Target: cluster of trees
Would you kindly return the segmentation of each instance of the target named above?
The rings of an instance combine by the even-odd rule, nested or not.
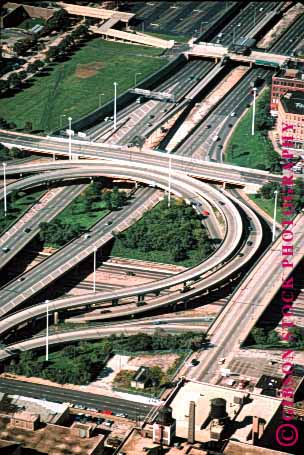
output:
[[[80,224],[69,221],[63,221],[56,219],[49,222],[44,222],[40,223],[40,231],[39,236],[40,240],[47,244],[57,246],[55,247],[60,247],[64,245],[80,234],[83,230]]]
[[[253,339],[256,345],[278,345],[282,341],[279,333],[273,330],[267,331],[263,328],[254,328],[251,333]],[[293,338],[288,344],[293,347],[304,347],[304,329],[295,325],[288,330],[292,333]]]
[[[32,35],[32,36],[18,41],[14,44],[13,49],[13,50],[17,55],[21,55],[21,56],[25,55],[28,51],[29,49],[34,48],[36,47],[38,42],[38,38],[36,35]]]
[[[88,34],[88,27],[83,24],[79,26],[74,30],[73,30],[71,34],[66,36],[57,46],[51,46],[47,53],[47,60],[53,60],[60,56],[64,55],[74,47],[80,39],[85,38]]]
[[[276,182],[270,182],[263,185],[259,190],[256,196],[266,199],[274,199],[274,191],[278,191],[278,207],[282,206],[283,201],[282,200],[282,194],[281,187],[280,183]],[[304,185],[303,180],[297,178],[294,183],[294,192],[292,202],[294,207],[297,212],[304,208]]]
[[[43,34],[46,35],[54,31],[63,31],[67,29],[70,25],[70,17],[68,13],[63,9],[58,9],[53,15],[46,23],[43,30]]]
[[[59,353],[52,356],[50,362],[46,363],[43,356],[39,356],[36,352],[29,351],[20,353],[19,360],[12,359],[5,371],[26,376],[36,376],[62,384],[66,383],[83,384],[89,383],[93,378],[97,371],[104,366],[108,359],[111,352],[111,346],[106,340],[102,340],[99,344],[90,345],[89,343],[81,343],[77,346],[69,345],[62,349]]]
[[[8,78],[7,80],[1,79],[0,82],[0,93],[4,93],[10,89],[18,89],[22,88],[23,82],[28,76],[29,74],[33,74],[39,71],[44,67],[45,64],[46,63],[40,60],[36,60],[35,62],[29,64],[27,68],[27,70],[23,70],[16,72],[11,73]]]
[[[186,350],[190,349],[194,350],[199,349],[206,340],[206,335],[203,333],[189,332],[181,334],[171,335],[173,334],[166,334],[160,330],[151,335],[145,333],[141,333],[127,337],[122,337],[112,336],[109,338],[114,350],[120,351],[121,350],[129,352],[151,351],[174,350]]]
[[[28,152],[21,150],[16,147],[8,148],[6,147],[2,144],[0,144],[0,157],[2,161],[5,161],[19,158],[23,158],[29,156],[28,153]],[[0,124],[1,126],[1,121]]]
[[[77,198],[68,208],[71,216],[67,216],[66,218],[55,219],[48,222],[44,222],[40,224],[40,232],[39,234],[40,240],[55,247],[61,247],[84,231],[84,225],[77,223],[73,220],[73,215],[77,209],[79,213],[83,213],[89,216],[91,211],[94,210],[95,203],[104,202],[105,208],[109,210],[116,210],[122,207],[127,202],[127,194],[123,191],[119,191],[117,187],[114,187],[112,191],[102,191],[103,185],[102,179],[98,181],[93,181],[82,195]]]
[[[201,258],[208,256],[212,251],[213,247],[206,231],[202,226],[198,216],[192,207],[183,202],[179,202],[172,201],[170,209],[167,206],[167,202],[163,201],[144,216],[141,220],[124,232],[119,234],[118,238],[126,249],[137,249],[143,252],[156,251],[161,251],[169,253],[174,263],[188,258],[188,252],[192,250],[198,250]]]
[[[110,356],[116,352],[124,350],[135,352],[145,350],[149,351],[170,349],[173,350],[198,348],[205,339],[204,335],[191,332],[179,335],[164,334],[160,332],[151,336],[144,334],[133,335],[129,337],[119,336],[113,335],[109,337],[93,343],[87,342],[79,342],[78,345],[69,345],[50,355],[50,361],[46,363],[43,356],[31,351],[21,352],[18,358],[13,358],[5,368],[5,371],[26,376],[36,376],[63,384],[63,383],[86,384],[95,378],[98,372],[104,367]],[[158,385],[161,381],[163,376],[161,371],[157,366],[151,369],[153,378]]]

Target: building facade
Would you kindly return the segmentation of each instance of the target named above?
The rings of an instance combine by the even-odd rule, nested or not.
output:
[[[271,115],[276,116],[278,115],[278,111],[279,101],[282,96],[289,92],[304,92],[304,72],[298,69],[289,68],[285,70],[281,73],[277,74],[272,77],[271,99],[270,106],[270,111]]]
[[[293,139],[293,148],[302,152],[304,149],[304,91],[294,91],[287,93],[279,99],[278,108],[278,116],[277,123],[276,127],[278,135],[280,139],[280,143],[282,144],[282,135],[283,125],[287,124],[293,126],[293,129],[288,129],[288,135],[292,135]],[[289,133],[292,131],[292,134]]]

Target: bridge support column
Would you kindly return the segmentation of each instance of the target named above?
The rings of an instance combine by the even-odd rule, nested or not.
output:
[[[116,298],[114,299],[112,299],[112,306],[117,306],[118,304],[118,299]]]
[[[59,313],[60,312],[56,311],[54,313],[54,325],[58,325],[59,319]]]
[[[225,191],[226,188],[226,182],[223,182],[222,187]]]
[[[188,302],[186,299],[184,302],[184,309],[187,310],[188,308]]]
[[[160,294],[160,290],[156,290],[158,291],[155,291],[155,296],[159,296]]]
[[[138,295],[138,302],[143,302],[144,300],[145,295]]]

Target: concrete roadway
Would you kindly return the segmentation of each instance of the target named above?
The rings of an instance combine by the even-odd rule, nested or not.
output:
[[[225,182],[243,186],[251,185],[255,187],[264,184],[267,180],[280,181],[280,176],[271,174],[269,172],[225,164],[215,163],[190,158],[182,156],[171,155],[172,165],[172,171],[179,170],[189,175],[198,177],[211,181]],[[141,151],[131,151],[128,147],[93,143],[86,143],[78,141],[72,141],[72,149],[73,155],[94,158],[94,161],[99,159],[110,160],[119,160],[125,163],[136,163],[136,161],[143,164],[161,166],[168,170],[169,162],[169,155],[165,153],[153,151],[149,149],[144,149]],[[0,140],[3,144],[36,151],[42,153],[54,153],[66,156],[68,155],[68,141],[61,138],[45,138],[41,136],[27,135],[0,130]],[[28,169],[40,171],[44,169],[42,165],[30,166],[25,165],[21,166],[7,166],[7,174],[27,172]],[[64,168],[66,165],[65,161],[51,163],[48,168],[49,169],[60,167]],[[74,160],[75,165],[79,165],[79,160]],[[3,170],[0,170],[0,175],[2,175]]]
[[[111,231],[117,226],[105,227],[104,222],[99,222],[98,228],[107,231],[101,238],[99,231],[97,237],[93,236],[86,240],[87,248],[83,249],[83,239],[81,238],[72,243],[73,250],[68,245],[37,266],[25,275],[25,280],[21,282],[13,282],[2,289],[0,293],[2,306],[0,314],[4,314],[36,293],[67,270],[93,252],[93,245],[99,246],[112,238]],[[221,263],[232,254],[239,242],[242,234],[242,223],[238,212],[230,200],[223,196],[218,196],[218,191],[207,185],[179,174],[172,178],[172,191],[189,200],[194,200],[199,192],[203,193],[203,198],[207,197],[212,200],[221,197],[224,201],[222,206],[217,202],[212,202],[222,214],[231,228],[228,232],[224,241],[216,253],[201,265],[187,271],[161,281],[157,284],[157,289],[173,286],[188,279],[192,279],[196,275],[200,275]],[[151,181],[153,179],[157,180],[159,185],[167,188],[167,176],[158,169],[151,168],[147,171],[143,171],[125,168],[122,172],[119,166],[112,164],[111,166],[102,165],[95,174],[90,166],[88,171],[82,170],[79,174],[74,171],[59,171],[55,173],[46,173],[42,176],[37,175],[11,185],[7,189],[26,186],[26,181],[33,182],[29,185],[37,184],[41,179],[61,179],[70,176],[74,178],[94,175],[119,175],[123,172],[122,176],[130,176],[139,180]],[[142,288],[143,292],[155,291],[155,284],[153,285],[146,285],[135,290],[135,294],[140,294]],[[124,229],[129,225],[120,220],[123,224],[121,228]],[[128,216],[134,221],[134,211]],[[72,258],[66,263],[67,257]],[[111,299],[117,296],[111,295]],[[153,171],[158,174],[153,175]]]
[[[146,305],[138,308],[133,305],[124,304],[121,306],[111,308],[112,312],[103,315],[104,320],[120,316],[131,315],[170,304],[183,302],[183,298],[189,298],[207,291],[217,282],[220,287],[220,283],[227,281],[227,277],[242,267],[254,255],[256,250],[259,246],[262,238],[262,229],[256,215],[244,204],[240,203],[248,218],[251,217],[251,237],[253,243],[250,247],[246,242],[235,259],[227,262],[227,263],[215,268],[214,271],[203,276],[203,280],[192,285],[190,291],[182,294],[178,292],[155,298]],[[46,304],[40,304],[18,312],[6,317],[0,324],[0,333],[3,333],[22,323],[34,318],[44,316],[46,311]],[[53,300],[49,305],[49,309],[51,312],[66,308],[71,308],[83,305],[84,301],[88,304],[95,303],[105,299],[106,293],[100,294],[96,293],[95,295],[89,295],[85,296],[85,301],[80,297],[76,297]],[[81,333],[84,340],[89,333],[92,337],[92,331],[88,332],[86,330]],[[126,292],[138,292],[139,288],[129,288]],[[164,280],[155,284],[158,288]],[[74,339],[72,333],[70,333],[71,339]],[[30,343],[24,346],[31,347]],[[149,285],[150,293],[152,288]]]
[[[80,185],[70,185],[63,188],[59,188],[57,194],[44,204],[37,203],[31,208],[36,211],[35,216],[28,218],[29,211],[26,212],[10,230],[5,232],[0,238],[0,268],[2,268],[28,243],[40,232],[39,224],[43,222],[49,222],[71,203],[73,199],[77,196],[86,188],[87,184],[82,184]],[[3,248],[9,248],[9,251],[4,252]],[[29,232],[25,232],[26,228],[31,230]]]
[[[86,407],[94,407],[101,411],[107,410],[111,410],[116,413],[126,413],[130,419],[134,420],[138,419],[142,420],[150,411],[155,405],[149,405],[116,397],[118,398],[100,394],[94,394],[89,392],[46,385],[37,384],[29,382],[3,378],[0,378],[0,392],[7,394],[30,397],[63,403],[64,402],[70,402],[74,404],[80,404]],[[112,419],[110,415],[108,419]]]
[[[218,376],[218,362],[221,357],[233,356],[240,346],[240,342],[244,341],[275,295],[281,287],[283,274],[282,262],[282,240],[280,236],[258,263],[245,278],[224,308],[218,317],[210,327],[207,332],[211,338],[211,342],[214,346],[202,352],[199,357],[200,365],[194,369],[189,370],[187,377],[203,381],[209,381],[212,379],[215,383]],[[299,214],[294,222],[293,230],[294,236],[293,244],[295,253],[293,259],[294,268],[299,263],[303,256],[304,252],[304,218],[303,214]]]

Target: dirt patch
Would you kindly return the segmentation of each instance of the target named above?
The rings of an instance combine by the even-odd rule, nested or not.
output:
[[[165,372],[170,368],[179,357],[179,355],[177,354],[162,354],[158,355],[146,355],[138,356],[134,358],[129,360],[128,363],[127,367],[133,366],[132,367],[136,366],[139,367],[143,365],[146,367],[151,367],[158,366]]]
[[[93,63],[83,64],[79,64],[77,65],[75,73],[78,78],[89,78],[95,75],[96,75],[97,71],[103,68],[104,68],[105,64],[101,62],[91,62]]]

